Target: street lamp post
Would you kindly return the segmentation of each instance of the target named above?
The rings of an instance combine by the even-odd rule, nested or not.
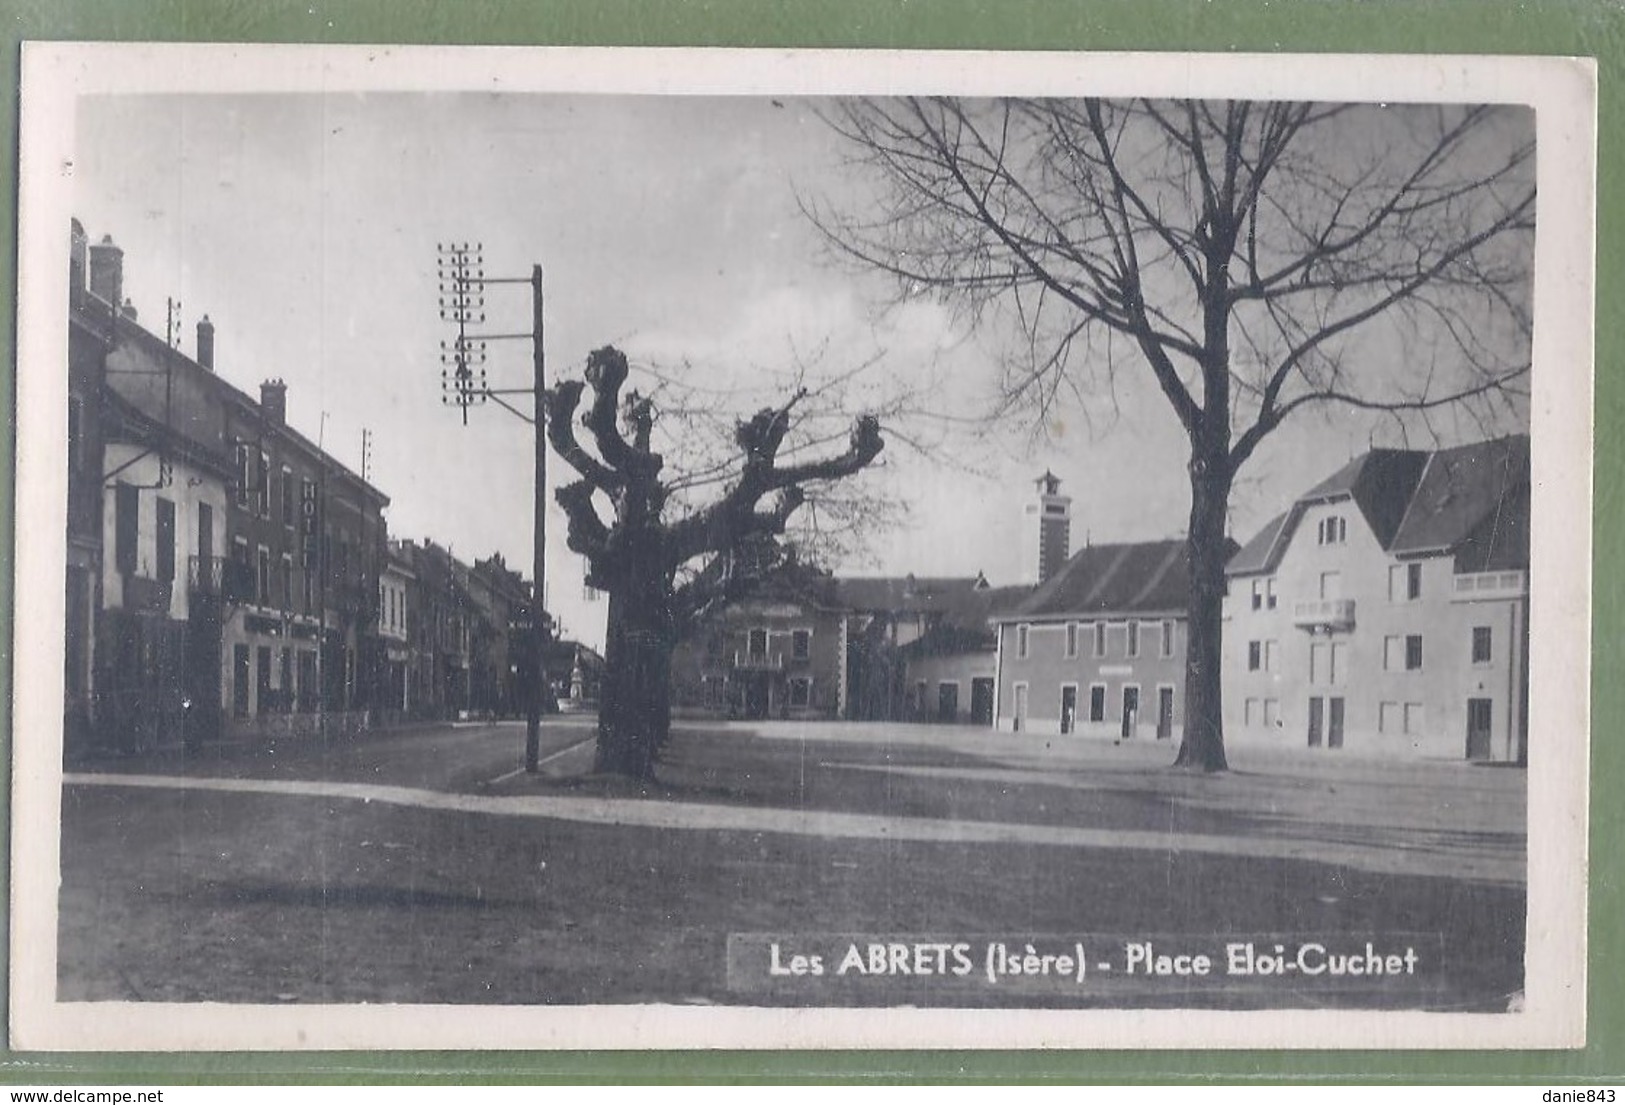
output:
[[[441,243],[438,248],[441,318],[457,325],[456,338],[441,344],[443,402],[460,407],[465,426],[470,406],[490,400],[535,427],[534,484],[533,579],[530,632],[532,647],[524,770],[533,774],[539,769],[540,721],[547,692],[544,653],[547,634],[543,603],[545,592],[546,443],[546,400],[544,379],[543,268],[534,264],[530,277],[485,277],[481,244]],[[531,333],[469,334],[469,325],[485,323],[484,290],[489,284],[529,284],[532,292],[533,323]],[[529,339],[533,345],[533,380],[531,388],[490,388],[484,367],[487,342]],[[503,396],[532,395],[534,412],[528,414]]]

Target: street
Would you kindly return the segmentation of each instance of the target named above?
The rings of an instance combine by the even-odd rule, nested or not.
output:
[[[752,933],[1183,933],[1202,941],[1232,933],[1304,933],[1319,939],[1419,932],[1437,949],[1427,991],[1291,991],[1286,1004],[1503,1009],[1521,987],[1524,903],[1523,772],[1239,752],[1236,772],[1210,779],[1167,770],[1166,745],[1047,740],[925,725],[679,725],[654,786],[590,774],[593,729],[585,718],[546,721],[539,776],[521,772],[524,723],[431,726],[269,750],[225,749],[186,761],[126,760],[68,772],[64,788],[59,983],[64,1000],[533,1003],[647,1002],[881,1004],[934,998],[896,990],[754,991],[729,973],[730,940]],[[1283,993],[1166,987],[1128,994],[976,995],[973,1004],[1280,1005]]]

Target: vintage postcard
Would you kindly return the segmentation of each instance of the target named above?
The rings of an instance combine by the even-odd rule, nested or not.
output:
[[[1584,1043],[1595,77],[1591,62],[1560,58],[689,51],[27,43],[22,63],[11,1038],[15,1049],[1066,1048],[1554,1048]]]

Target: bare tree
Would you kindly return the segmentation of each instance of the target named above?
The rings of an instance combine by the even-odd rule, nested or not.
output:
[[[852,426],[844,452],[781,464],[796,405],[807,396],[801,389],[780,406],[766,408],[733,428],[739,461],[722,491],[704,505],[673,517],[673,491],[694,486],[694,477],[665,475],[663,456],[653,448],[654,402],[632,390],[622,395],[629,373],[626,356],[608,346],[590,354],[583,380],[564,380],[549,392],[547,435],[554,449],[582,478],[555,492],[569,519],[569,548],[588,559],[588,584],[609,594],[604,680],[601,691],[595,771],[652,778],[656,754],[669,732],[671,657],[676,642],[689,624],[744,594],[784,559],[782,538],[793,514],[808,500],[807,486],[838,481],[862,471],[884,448],[878,418],[863,415]],[[593,446],[590,451],[575,435],[578,413]],[[609,522],[599,514],[600,502],[612,508]],[[581,402],[589,386],[593,396],[583,412]]]
[[[841,256],[896,278],[899,297],[933,296],[952,303],[1005,338],[1001,413],[1093,397],[1138,377],[1161,391],[1188,437],[1190,594],[1184,738],[1176,762],[1209,770],[1224,770],[1220,669],[1227,505],[1238,472],[1272,431],[1304,408],[1337,404],[1391,415],[1407,424],[1448,408],[1491,419],[1524,402],[1530,355],[1529,281],[1535,206],[1532,114],[1520,108],[1223,102],[905,99],[843,102],[826,115],[875,189],[875,203],[802,200],[803,209]]]

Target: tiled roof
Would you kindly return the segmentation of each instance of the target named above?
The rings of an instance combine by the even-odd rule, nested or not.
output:
[[[1228,575],[1246,575],[1274,570],[1305,509],[1312,504],[1342,498],[1354,500],[1382,548],[1396,556],[1455,550],[1463,561],[1484,564],[1481,568],[1464,567],[1460,570],[1493,570],[1527,565],[1529,438],[1516,435],[1440,451],[1373,450],[1354,460],[1300,497],[1290,510],[1267,523],[1226,566]]]
[[[936,624],[977,631],[986,626],[991,618],[1012,609],[1034,590],[1031,586],[990,587],[982,577],[845,577],[835,581],[836,605],[849,610],[891,614],[936,614]]]
[[[1059,571],[1014,609],[997,620],[1023,620],[1053,617],[1183,612],[1188,600],[1189,578],[1186,539],[1180,538],[1153,542],[1090,545],[1072,556]]]
[[[1396,554],[1455,549],[1529,483],[1529,437],[1520,435],[1441,451],[1433,454],[1389,547]]]
[[[1289,513],[1282,513],[1269,521],[1232,557],[1227,566],[1227,573],[1234,575],[1266,571],[1275,563],[1277,544],[1285,532],[1290,517]]]

